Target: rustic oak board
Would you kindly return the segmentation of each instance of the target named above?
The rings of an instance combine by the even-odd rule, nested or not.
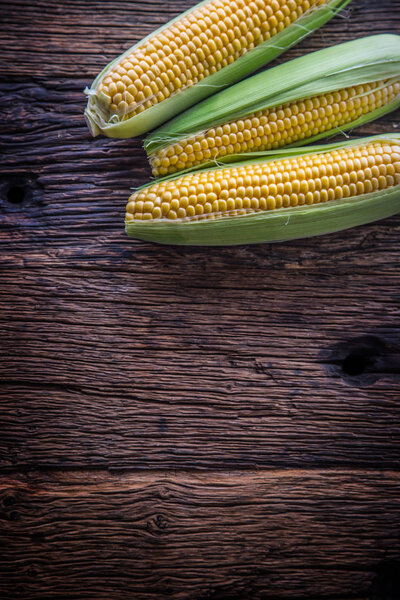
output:
[[[333,235],[283,244],[210,249],[166,247],[126,239],[123,229],[124,206],[130,189],[151,177],[140,140],[91,139],[82,117],[85,101],[82,92],[107,61],[193,3],[179,2],[12,0],[0,4],[0,210],[0,519],[6,542],[0,550],[0,598],[44,599],[157,600],[161,598],[208,600],[399,600],[399,393],[400,389],[399,250],[400,216]],[[280,58],[279,62],[331,44],[379,32],[400,32],[400,0],[354,0],[345,13]],[[397,130],[400,126],[400,111],[357,130],[357,136]]]
[[[62,472],[4,478],[0,486],[5,518],[3,525],[9,555],[21,557],[18,564],[6,558],[0,569],[7,576],[0,581],[0,593],[7,594],[12,584],[18,595],[40,600],[62,596],[70,598],[164,598],[274,598],[278,599],[311,598],[368,598],[371,590],[380,595],[383,586],[376,560],[393,561],[400,552],[397,523],[400,500],[400,478],[397,472],[369,471],[289,471],[247,473],[238,471],[221,473],[165,472],[134,473],[117,476],[103,472]]]

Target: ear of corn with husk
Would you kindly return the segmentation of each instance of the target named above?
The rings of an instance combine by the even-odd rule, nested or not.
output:
[[[92,135],[104,134],[109,137],[125,138],[140,135],[158,126],[216,91],[236,82],[275,58],[288,48],[325,23],[350,2],[349,0],[221,0],[205,0],[138,43],[108,65],[98,76],[87,93],[88,101],[85,116]]]
[[[130,237],[168,244],[199,245],[229,245],[281,241],[324,234],[371,222],[400,212],[400,133],[373,137],[326,145],[255,153],[251,162],[242,162],[161,179],[136,191],[129,200],[126,213],[126,232]]]
[[[400,106],[400,35],[376,35],[331,47],[301,57],[254,76],[211,97],[171,121],[148,137],[145,144],[155,176],[161,176],[201,165],[210,165],[227,160],[232,161],[238,153],[269,150],[285,146],[298,146],[357,126],[377,118]]]

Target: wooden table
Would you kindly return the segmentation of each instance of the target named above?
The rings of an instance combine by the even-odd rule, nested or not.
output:
[[[399,374],[400,370],[399,263],[400,216],[338,234],[284,244],[208,249],[165,247],[126,239],[123,227],[124,207],[130,188],[148,180],[149,172],[140,140],[90,139],[83,119],[84,89],[108,60],[182,10],[190,1],[3,0],[1,44],[1,276],[1,526],[0,595],[1,599],[154,600],[161,598],[209,600],[398,600],[400,596]],[[354,0],[350,9],[287,54],[285,59],[328,45],[373,33],[400,31],[400,0]],[[400,126],[399,111],[358,131],[363,134],[391,131]]]

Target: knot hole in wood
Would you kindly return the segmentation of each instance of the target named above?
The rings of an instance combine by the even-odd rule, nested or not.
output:
[[[349,376],[358,376],[368,371],[372,371],[378,366],[379,358],[385,353],[386,347],[383,341],[376,337],[370,336],[366,336],[353,341],[352,347],[342,363],[342,369],[344,373]]]
[[[25,210],[31,206],[36,206],[42,204],[43,192],[43,187],[38,180],[38,177],[34,174],[20,174],[22,175],[11,174],[3,177],[0,181],[0,202],[2,207],[5,212],[13,212]]]
[[[341,376],[346,382],[352,385],[363,387],[373,384],[384,375],[400,375],[400,343],[389,342],[381,337],[370,335],[364,335],[337,344],[331,349],[321,353],[322,362],[326,364],[329,375]]]

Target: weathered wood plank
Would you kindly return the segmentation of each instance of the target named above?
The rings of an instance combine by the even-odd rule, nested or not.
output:
[[[75,2],[65,7],[44,0],[37,3],[3,3],[2,8],[9,35],[2,41],[11,80],[2,84],[5,120],[0,136],[4,151],[0,185],[3,227],[0,233],[2,276],[1,296],[2,390],[1,416],[7,425],[0,446],[2,468],[38,465],[89,465],[97,461],[112,466],[262,466],[347,464],[398,466],[399,411],[397,406],[400,339],[398,321],[398,253],[399,217],[324,238],[277,245],[227,249],[192,249],[162,248],[125,239],[121,214],[130,186],[145,182],[149,175],[140,140],[91,140],[82,117],[84,87],[106,60],[102,48],[111,56],[121,51],[127,35],[120,30],[128,23],[133,40],[183,8],[175,2],[149,6],[134,2]],[[398,16],[389,0],[376,7],[367,2],[354,2],[348,16],[336,19],[284,58],[318,47],[363,34],[394,29]],[[390,130],[400,117],[398,112],[362,129],[362,134]],[[347,360],[354,355],[353,344],[363,354],[360,376],[348,376]],[[357,339],[372,334],[365,351]],[[42,60],[47,51],[52,60]]]
[[[147,600],[169,597],[177,598],[252,599],[370,598],[379,591],[377,573],[399,555],[400,545],[398,531],[400,478],[398,473],[379,471],[352,471],[324,470],[312,472],[294,470],[290,471],[236,472],[195,474],[191,472],[161,472],[110,474],[106,472],[83,472],[31,473],[1,480],[1,522],[8,553],[0,565],[0,569],[6,577],[0,579],[1,598],[20,597],[42,600],[49,598],[105,598],[111,600],[129,597]]]
[[[130,188],[146,181],[150,174],[139,140],[91,140],[82,117],[85,101],[82,90],[111,58],[193,2],[140,2],[133,0],[55,2],[14,0],[1,2],[0,143],[0,264],[2,269],[0,291],[0,466],[6,473],[0,483],[0,522],[6,544],[0,559],[0,595],[2,599],[155,600],[165,597],[195,600],[396,600],[399,596],[399,477],[397,472],[399,453],[399,330],[398,255],[399,217],[323,238],[276,245],[226,249],[162,248],[124,238],[122,212]],[[400,30],[399,0],[353,0],[350,9],[280,59],[284,60],[321,47],[373,33]],[[354,133],[369,134],[395,130],[400,124],[399,111]],[[318,468],[269,471],[264,467]],[[61,470],[66,467],[89,467],[91,471]],[[244,467],[262,467],[258,472],[237,471]],[[344,464],[348,470],[320,469]],[[200,469],[235,469],[224,473]]]
[[[85,103],[82,91],[106,61],[125,49],[127,36],[134,41],[190,4],[188,0],[183,5],[174,1],[149,5],[138,2],[74,2],[67,7],[44,0],[28,4],[20,1],[2,3],[0,10],[8,32],[2,41],[4,71],[10,80],[1,84],[3,114],[0,141],[4,155],[0,169],[0,193],[5,229],[0,238],[0,243],[14,243],[13,261],[31,260],[31,252],[57,247],[62,255],[72,252],[77,260],[106,250],[109,254],[132,252],[144,247],[148,253],[150,245],[137,244],[125,238],[122,224],[123,210],[130,188],[148,180],[150,173],[141,147],[141,140],[91,140],[82,116]],[[343,17],[338,17],[284,56],[283,60],[323,46],[363,35],[396,30],[400,15],[395,9],[398,0],[385,0],[377,7],[366,0],[353,2]],[[323,243],[329,253],[330,245],[351,244],[356,247],[367,236],[386,236],[383,243],[390,243],[390,229],[399,225],[399,218],[393,218],[379,224],[324,238]],[[398,112],[358,130],[361,135],[391,130],[400,122]],[[294,253],[299,248],[309,252],[319,248],[321,242],[314,240],[287,245]],[[8,200],[9,192],[19,185],[26,195],[21,203]]]
[[[26,269],[17,289],[14,268],[2,276],[2,343],[0,371],[4,384],[0,413],[6,426],[0,443],[2,468],[41,464],[87,465],[96,460],[108,465],[155,466],[248,466],[345,464],[399,466],[399,411],[398,400],[400,361],[398,295],[392,287],[392,266],[381,272],[379,279],[371,272],[360,275],[320,274],[301,269],[268,270],[266,258],[250,268],[246,253],[242,264],[214,261],[203,269],[186,262],[178,252],[170,269],[161,270],[149,257],[132,270],[81,270],[79,275],[69,268]]]
[[[1,41],[3,65],[13,74],[23,77],[36,77],[40,75],[78,77],[82,75],[93,78],[108,62],[155,29],[194,4],[189,0],[176,0],[144,2],[137,0],[115,0],[104,2],[100,0],[75,0],[71,3],[55,3],[48,0],[29,2],[22,0],[2,0],[1,13],[4,29],[8,33]],[[352,4],[338,17],[293,50],[289,56],[294,56],[306,51],[373,33],[398,31],[400,21],[398,0],[383,0],[378,4],[363,0],[353,0]]]

